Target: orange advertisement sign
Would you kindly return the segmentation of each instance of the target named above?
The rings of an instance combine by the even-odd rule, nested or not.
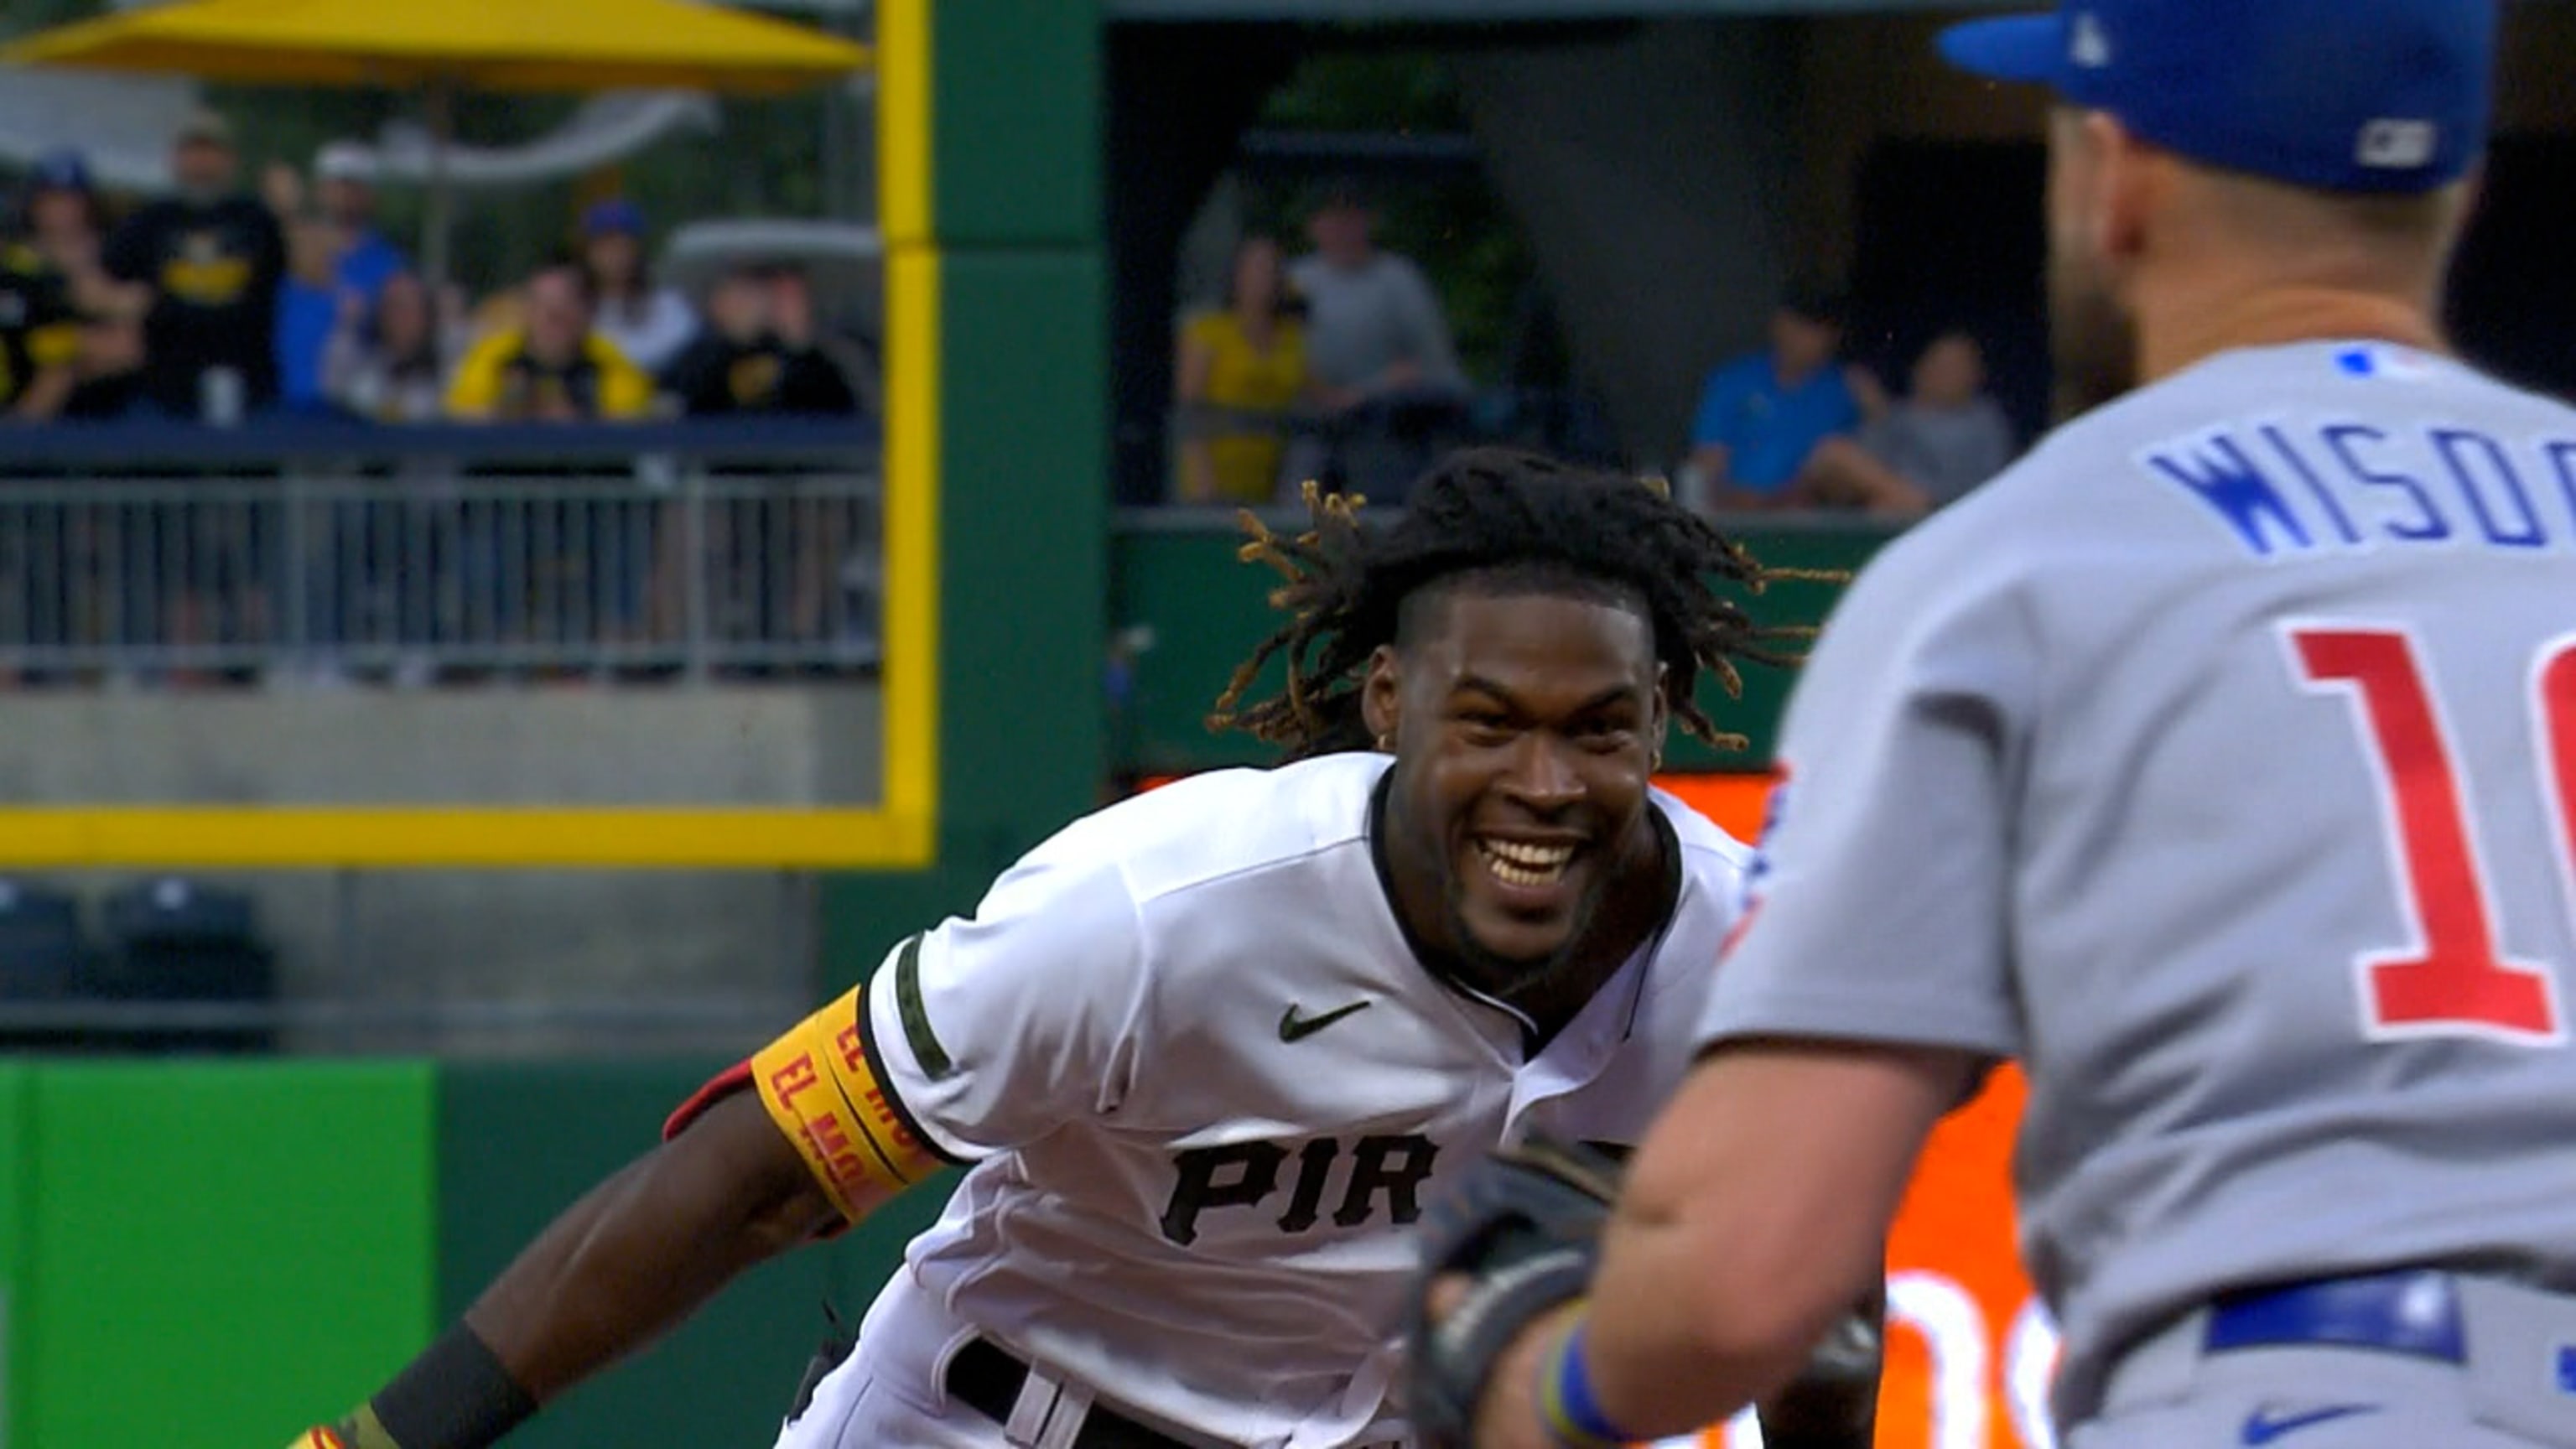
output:
[[[2008,1163],[2025,1092],[2021,1075],[2009,1068],[1998,1071],[1976,1103],[1946,1119],[1931,1140],[1894,1230],[1889,1252],[1890,1308],[1888,1355],[1879,1416],[1878,1449],[2053,1449],[2045,1418],[2046,1385],[2055,1360],[2055,1337],[2018,1263]],[[1667,776],[1656,783],[1747,842],[1759,833],[1769,781],[1754,775]],[[1741,1421],[1704,1437],[1710,1449],[1748,1449],[1760,1441],[1749,1425]]]
[[[1770,776],[1755,774],[1693,774],[1658,776],[1654,785],[1678,798],[1743,842],[1752,843],[1759,837],[1770,784]]]
[[[1945,1121],[1928,1147],[1895,1227],[1889,1250],[1890,1300],[1887,1359],[1880,1401],[1876,1449],[2054,1449],[2045,1416],[2046,1386],[2055,1361],[2056,1337],[2017,1264],[2007,1172],[2010,1147],[2025,1093],[2021,1077],[2010,1069],[1997,1072],[1978,1101]],[[1675,1441],[1671,1449],[1758,1449],[1759,1432],[1747,1416],[1694,1440]]]

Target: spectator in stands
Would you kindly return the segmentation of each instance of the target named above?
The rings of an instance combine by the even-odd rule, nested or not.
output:
[[[306,208],[301,184],[291,167],[273,168],[269,198],[288,234],[295,264],[281,291],[277,336],[281,397],[289,408],[315,408],[328,402],[323,370],[330,339],[351,302],[372,309],[390,278],[408,269],[408,259],[375,229],[374,159],[365,146],[337,141],[322,148],[313,162],[313,206]]]
[[[342,293],[335,327],[327,342],[322,367],[323,394],[331,404],[351,414],[376,421],[412,423],[435,421],[445,413],[446,359],[460,355],[464,323],[462,295],[452,288],[434,305],[425,282],[414,272],[397,271],[384,280],[371,307],[358,291]]]
[[[1465,386],[1442,307],[1422,271],[1409,259],[1375,247],[1376,211],[1356,184],[1346,180],[1328,187],[1306,227],[1316,250],[1291,265],[1288,280],[1306,308],[1307,358],[1327,406],[1343,410],[1380,397],[1415,391],[1463,392]]]
[[[464,555],[465,509],[443,482],[453,474],[450,459],[421,456],[402,458],[391,471],[403,485],[398,494],[343,504],[308,528],[308,545],[328,549],[309,569],[318,589],[307,605],[308,628],[325,644],[343,642],[363,630],[404,645],[391,680],[408,688],[434,679],[428,646],[457,638],[457,605],[435,581],[452,575]],[[447,361],[465,351],[465,302],[452,284],[436,302],[419,274],[400,270],[384,280],[372,308],[357,291],[344,292],[321,367],[327,404],[350,416],[398,425],[434,422],[444,415]],[[312,682],[333,681],[341,672],[327,650],[315,661]],[[486,583],[497,574],[489,546],[475,558]],[[488,526],[476,536],[488,546],[492,541]]]
[[[130,407],[142,353],[140,324],[111,315],[116,285],[102,264],[108,215],[80,154],[61,149],[37,159],[15,212],[23,248],[15,262],[34,273],[33,322],[54,310],[47,297],[59,297],[74,343],[66,382],[63,374],[39,375],[33,392],[16,397],[16,415],[30,419],[46,414],[50,389],[65,389],[51,416],[72,421],[119,417]],[[145,636],[152,611],[139,583],[120,588],[113,582],[122,573],[131,580],[138,555],[127,552],[130,509],[79,509],[67,517],[61,540],[63,554],[52,596],[60,614],[52,638],[97,644]],[[36,345],[29,360],[53,360],[54,344]]]
[[[1962,330],[1940,334],[1922,351],[1911,372],[1909,396],[1891,404],[1873,382],[1858,391],[1868,421],[1857,439],[1832,437],[1818,446],[1796,488],[1817,506],[1861,509],[1886,517],[1916,517],[1954,501],[2010,464],[2016,445],[2011,424],[1994,398],[1986,392],[1983,352],[1975,338]]]
[[[464,421],[518,423],[589,423],[646,418],[655,405],[652,380],[593,327],[588,272],[575,260],[546,265],[518,289],[513,322],[477,340],[460,361],[447,389],[447,416]],[[513,638],[534,618],[560,618],[573,599],[592,599],[594,586],[606,588],[621,619],[634,615],[657,547],[651,537],[652,500],[640,497],[578,505],[573,537],[590,539],[590,547],[554,555],[528,554],[511,533],[526,526],[524,513],[493,509],[469,520],[459,540],[459,568],[471,628],[478,637]],[[508,476],[581,476],[583,468],[511,464]]]
[[[65,279],[28,240],[13,236],[0,241],[0,423],[43,423],[60,416],[75,386],[82,330]],[[47,531],[13,519],[14,527],[0,527],[0,622],[16,643],[58,646],[68,641],[67,617],[73,594],[61,569],[42,567],[53,559],[68,563],[69,545],[92,535],[89,519],[81,517],[46,541],[38,537]],[[23,678],[14,667],[0,667],[0,687],[18,684]]]
[[[143,353],[140,322],[115,315],[118,285],[106,271],[103,258],[109,227],[105,205],[80,154],[62,149],[39,159],[31,176],[20,208],[27,243],[50,273],[60,278],[80,328],[75,381],[59,415],[70,420],[121,417],[131,405]]]
[[[1236,249],[1223,306],[1192,315],[1181,328],[1176,369],[1180,467],[1178,495],[1183,502],[1255,505],[1272,502],[1279,491],[1291,409],[1317,395],[1307,364],[1305,327],[1286,290],[1280,243],[1267,235],[1247,235]]]
[[[663,372],[664,385],[690,417],[760,413],[847,415],[858,410],[858,399],[842,366],[819,345],[810,297],[799,273],[791,287],[780,286],[789,269],[745,264],[728,270],[709,290],[705,319],[696,337]]]
[[[843,636],[851,627],[845,567],[852,557],[857,526],[854,507],[845,499],[819,497],[790,500],[787,532],[794,542],[795,563],[787,614],[788,638],[819,641]],[[783,265],[772,269],[769,278],[772,315],[781,340],[793,351],[809,347],[829,362],[851,394],[851,411],[875,411],[877,366],[863,347],[842,331],[823,325],[809,275],[801,266]]]
[[[1807,501],[1793,488],[1818,445],[1829,438],[1852,433],[1862,421],[1859,404],[1838,359],[1844,325],[1839,300],[1820,290],[1800,287],[1786,296],[1769,321],[1769,348],[1721,366],[1707,380],[1691,431],[1691,450],[1685,470],[1685,496],[1704,509],[1743,510],[1800,507]]]
[[[664,373],[664,387],[691,417],[765,415],[847,416],[860,411],[854,362],[819,326],[805,272],[793,266],[745,262],[728,268],[708,290],[700,333]],[[751,627],[759,637],[777,637],[783,627],[819,637],[828,592],[850,535],[843,505],[837,499],[781,495],[710,509],[704,517],[702,542],[711,557],[793,558],[792,594],[762,588],[758,575],[722,566],[712,571],[713,603],[728,627]],[[661,519],[647,628],[665,638],[682,626],[688,561],[682,549],[690,534],[674,513]],[[784,470],[736,461],[715,470],[723,477],[757,477]]]
[[[1294,477],[1318,477],[1329,486],[1400,506],[1410,482],[1467,435],[1467,389],[1439,302],[1420,269],[1407,259],[1378,249],[1374,241],[1375,211],[1356,185],[1344,180],[1328,190],[1307,225],[1317,250],[1291,267],[1291,285],[1306,308],[1307,359],[1327,414],[1321,433],[1296,438],[1284,470]]]
[[[831,366],[850,395],[849,406],[831,411],[861,412],[876,411],[876,363],[864,346],[848,333],[826,323],[819,307],[810,275],[802,265],[783,261],[766,269],[773,327],[791,354],[810,348]]]
[[[62,415],[76,385],[82,338],[81,320],[72,299],[70,280],[29,237],[13,237],[0,244],[0,417],[21,422],[47,421]],[[43,188],[44,172],[40,169],[38,183],[28,188],[27,209]]]
[[[629,201],[614,199],[597,202],[584,213],[582,258],[596,299],[595,329],[648,375],[660,373],[696,335],[698,322],[687,302],[676,290],[654,285],[645,261],[643,213]]]
[[[287,266],[286,240],[276,219],[262,200],[235,189],[239,164],[228,122],[212,111],[200,110],[182,125],[170,157],[177,193],[139,208],[107,239],[105,270],[120,283],[111,302],[116,315],[142,320],[144,348],[139,402],[159,414],[178,417],[238,415],[271,407],[278,397],[275,337],[278,297]]]
[[[461,360],[447,390],[447,415],[469,421],[592,421],[642,418],[651,411],[653,391],[649,377],[593,327],[588,275],[577,265],[562,262],[537,272],[524,287],[521,322],[482,339]]]

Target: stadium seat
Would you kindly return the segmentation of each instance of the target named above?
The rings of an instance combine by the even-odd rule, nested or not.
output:
[[[69,895],[0,877],[0,1002],[49,1002],[67,999],[80,991],[88,950],[83,936],[78,905]],[[34,1028],[0,1030],[0,1050],[59,1050],[81,1045],[79,1033]]]
[[[131,884],[112,893],[105,902],[103,926],[108,945],[97,979],[104,995],[134,1001],[251,1003],[275,1000],[274,953],[259,937],[255,904],[246,893],[215,888],[182,877],[161,877]],[[274,1032],[268,1028],[217,1027],[200,1029],[127,1033],[116,1044],[130,1050],[261,1051],[273,1046]]]

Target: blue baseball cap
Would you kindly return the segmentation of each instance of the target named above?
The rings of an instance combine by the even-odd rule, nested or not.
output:
[[[1955,66],[1987,77],[2049,84],[2072,106],[2111,113],[2140,138],[2201,163],[2331,192],[2423,193],[2462,178],[2483,153],[2490,124],[2498,0],[2073,0],[2057,12],[1970,21],[1943,32],[1940,50]]]
[[[646,229],[642,211],[630,201],[612,198],[594,203],[585,211],[582,230],[586,238],[613,235],[641,236]]]
[[[30,172],[29,182],[31,189],[86,192],[92,189],[91,173],[83,156],[78,151],[67,148],[58,148],[47,152],[36,160]]]

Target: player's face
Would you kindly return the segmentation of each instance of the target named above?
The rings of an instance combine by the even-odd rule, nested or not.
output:
[[[1651,624],[1629,607],[1541,594],[1482,595],[1467,591],[1436,602],[1444,613],[1392,657],[1382,655],[1371,686],[1393,710],[1398,756],[1387,825],[1402,908],[1414,933],[1455,955],[1500,991],[1546,970],[1577,944],[1617,865],[1636,858],[1653,759],[1663,723]]]
[[[2089,132],[2082,113],[2061,106],[2051,117],[2048,197],[2050,240],[2049,289],[2051,339],[2059,416],[2069,417],[2116,399],[2134,388],[2139,370],[2135,324],[2119,299],[2099,208],[2104,160],[2098,139]]]

